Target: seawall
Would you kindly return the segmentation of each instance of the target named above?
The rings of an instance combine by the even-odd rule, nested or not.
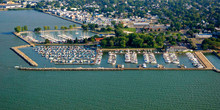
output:
[[[31,46],[34,47],[35,45],[35,44],[23,38],[20,33],[14,32],[13,33],[13,34],[22,40],[27,43]]]
[[[211,69],[205,69],[201,68],[203,69],[195,68],[54,68],[56,67],[52,68],[36,68],[22,67],[17,68],[20,70],[38,71],[116,71],[131,70],[189,70],[187,71],[192,70],[213,70]]]

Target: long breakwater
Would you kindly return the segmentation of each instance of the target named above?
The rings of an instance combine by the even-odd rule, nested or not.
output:
[[[21,45],[23,46],[11,47],[11,49],[23,59],[32,66],[38,66],[38,64],[26,55],[21,51],[18,49],[21,48],[30,47],[30,45]]]
[[[17,68],[20,70],[33,71],[116,71],[131,70],[189,70],[187,71],[192,70],[211,70],[213,69],[209,69],[195,68],[54,68],[56,67],[52,68],[54,67],[48,68],[36,68],[22,67]]]

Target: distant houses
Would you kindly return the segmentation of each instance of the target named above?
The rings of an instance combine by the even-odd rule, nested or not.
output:
[[[9,9],[18,8],[22,8],[22,5],[18,4],[0,4],[0,9]]]
[[[103,13],[102,14],[95,12],[90,13],[86,11],[78,10],[72,11],[68,11],[65,9],[48,9],[48,12],[50,12],[53,14],[63,17],[68,18],[73,20],[78,21],[82,23],[88,23],[97,24],[101,27],[106,27],[107,25],[112,26],[113,26],[111,22],[114,21],[115,21],[116,24],[121,22],[125,26],[133,28],[145,28],[149,29],[149,32],[151,29],[156,30],[164,30],[168,28],[169,26],[161,24],[155,24],[158,20],[159,18],[156,16],[154,16],[148,15],[148,18],[143,18],[135,16],[131,16],[130,18],[117,18],[105,17]],[[85,7],[91,6],[93,5],[85,5]],[[114,13],[113,11],[112,14]]]
[[[23,8],[27,8],[25,7],[29,4],[31,6],[35,6],[37,3],[33,1],[32,3],[32,1],[28,1],[18,2],[6,1],[8,2],[5,2],[1,4],[0,5],[0,9],[10,9]]]

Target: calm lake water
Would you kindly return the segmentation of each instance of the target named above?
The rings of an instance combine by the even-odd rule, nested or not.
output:
[[[67,26],[73,23],[45,14],[29,10],[27,11],[0,11],[0,57],[0,110],[15,110],[19,109],[23,110],[38,109],[52,110],[65,109],[63,110],[72,109],[128,109],[132,110],[137,109],[137,110],[144,109],[182,109],[200,109],[212,109],[219,110],[220,106],[219,102],[220,98],[220,74],[212,71],[19,71],[13,68],[16,65],[29,66],[26,62],[9,49],[11,47],[26,44],[11,33],[16,25],[27,25],[31,30],[37,26],[41,26],[48,25],[48,26],[61,25]],[[208,55],[209,60],[214,59],[212,62],[217,67],[219,67],[219,62],[215,56]]]

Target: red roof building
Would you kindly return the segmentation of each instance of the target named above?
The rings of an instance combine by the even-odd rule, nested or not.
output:
[[[105,38],[95,38],[95,41],[98,42],[99,42],[103,39]]]

